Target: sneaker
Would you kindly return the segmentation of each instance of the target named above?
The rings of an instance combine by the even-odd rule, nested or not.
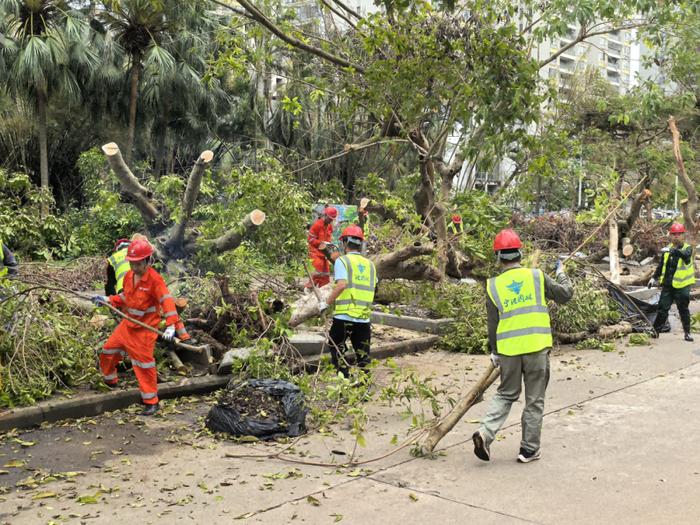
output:
[[[539,450],[532,452],[527,452],[525,449],[521,448],[517,458],[517,461],[521,463],[528,463],[540,459],[541,455]]]
[[[685,333],[684,336],[684,340],[688,342],[693,342],[694,340],[690,333]]]
[[[141,415],[146,416],[151,416],[157,413],[159,409],[159,403],[154,403],[156,404],[150,404],[146,405],[141,413]]]
[[[477,431],[473,434],[472,438],[474,445],[474,454],[480,459],[484,461],[490,461],[490,454],[489,447],[480,432],[481,431]]]

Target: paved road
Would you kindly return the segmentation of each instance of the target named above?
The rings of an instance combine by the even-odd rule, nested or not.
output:
[[[127,411],[4,437],[0,449],[1,477],[0,522],[16,524],[67,523],[113,523],[127,519],[134,523],[378,523],[395,524],[428,523],[699,523],[700,517],[700,343],[684,343],[679,333],[672,333],[646,347],[628,347],[621,343],[616,352],[584,351],[563,347],[552,352],[553,373],[547,400],[542,459],[529,465],[518,464],[520,402],[516,404],[507,424],[492,447],[492,462],[482,463],[473,456],[470,438],[487,403],[478,404],[443,442],[442,454],[435,460],[412,458],[405,449],[356,470],[295,464],[279,460],[224,457],[228,454],[270,452],[266,445],[240,445],[212,438],[200,429],[211,399],[191,399],[168,403],[161,417],[144,420]],[[486,357],[431,352],[397,359],[401,366],[414,368],[457,395],[475,381],[486,364]],[[389,440],[396,434],[400,441],[407,427],[397,408],[371,403],[366,446],[359,454],[372,459],[394,449]],[[333,435],[312,434],[294,446],[294,458],[322,463],[342,462],[344,457],[330,451],[352,452],[349,429],[336,424]]]

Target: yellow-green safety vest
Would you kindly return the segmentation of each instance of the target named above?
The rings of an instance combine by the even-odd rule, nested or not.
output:
[[[377,281],[375,264],[358,253],[351,253],[340,257],[336,260],[335,264],[344,264],[348,275],[346,287],[335,300],[335,314],[344,314],[354,318],[369,320]]]
[[[452,222],[449,224],[449,228],[452,232],[455,235],[463,233],[463,223],[456,223]]]
[[[678,289],[695,284],[695,273],[693,257],[691,252],[691,261],[687,264],[679,257],[676,271],[673,277],[672,287]],[[663,264],[660,282],[664,284],[664,278],[670,253],[667,250],[663,257],[664,262]],[[682,250],[688,249],[691,246],[687,243],[684,243]],[[669,250],[673,248],[673,243],[668,246]]]
[[[545,296],[544,276],[541,270],[525,268],[514,268],[488,280],[487,291],[489,297],[498,310],[499,316],[496,339],[497,350],[499,354],[511,356],[536,352],[552,346],[551,322]]]
[[[123,280],[126,274],[130,269],[130,264],[126,259],[128,248],[123,248],[113,253],[107,260],[114,270],[116,278],[116,285],[115,289],[117,294],[123,290]]]

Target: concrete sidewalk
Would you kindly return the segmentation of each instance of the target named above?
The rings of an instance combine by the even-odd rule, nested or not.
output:
[[[213,440],[203,432],[200,417],[206,413],[212,401],[198,398],[168,404],[162,417],[144,420],[127,411],[5,437],[0,448],[0,485],[5,485],[0,504],[0,522],[16,524],[57,523],[110,523],[125,519],[141,523],[369,523],[404,524],[419,523],[698,523],[700,519],[700,402],[700,343],[685,343],[679,333],[665,334],[649,347],[618,347],[618,352],[580,351],[565,347],[552,352],[552,379],[548,392],[541,461],[526,465],[518,464],[520,402],[516,404],[507,424],[492,447],[492,461],[486,464],[473,457],[470,437],[488,403],[478,404],[440,445],[444,453],[434,460],[412,458],[406,449],[354,470],[296,464],[275,460],[225,458],[225,453],[268,453],[272,448],[263,444],[241,445]],[[396,361],[445,386],[455,396],[467,390],[486,365],[487,357],[432,352],[400,357]],[[336,424],[331,435],[311,434],[293,446],[296,459],[321,463],[346,461],[354,446],[348,428]],[[401,441],[407,426],[397,407],[369,404],[368,447],[359,451],[362,458],[378,457],[394,448],[389,442],[395,433]],[[41,480],[43,472],[57,476],[33,487],[30,479]],[[385,381],[387,372],[379,370],[378,382]],[[17,440],[36,443],[25,448]]]

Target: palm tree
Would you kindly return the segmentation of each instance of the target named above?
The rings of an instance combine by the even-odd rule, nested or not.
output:
[[[172,52],[174,42],[187,38],[189,28],[199,24],[198,19],[206,18],[207,1],[191,0],[185,2],[142,0],[102,0],[104,10],[98,14],[98,20],[105,24],[129,57],[129,98],[127,147],[125,149],[125,157],[128,163],[132,156],[136,131],[137,109],[139,102],[139,88],[142,83],[146,82],[147,94],[151,108],[155,97],[161,98],[165,93],[161,88],[165,79],[171,79],[175,76],[192,75],[193,69],[185,65],[182,56],[175,57]]]
[[[65,0],[0,0],[0,78],[8,92],[17,99],[31,99],[36,110],[40,164],[40,187],[48,191],[49,183],[47,125],[47,108],[52,94],[60,94],[64,100],[71,102],[79,100],[81,92],[80,86],[83,79],[97,68],[99,62],[98,57],[89,44],[92,31],[79,12],[75,10]]]

